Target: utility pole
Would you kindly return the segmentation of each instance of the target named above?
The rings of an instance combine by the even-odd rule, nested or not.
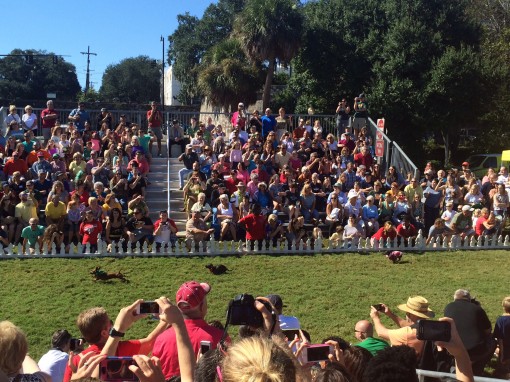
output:
[[[164,79],[165,75],[164,70],[165,72],[165,40],[163,36],[161,34],[160,40],[162,43],[162,66],[161,70],[162,74],[161,83],[161,104],[163,112],[164,112],[165,102],[165,86],[164,88],[165,81]]]
[[[88,91],[90,87],[90,68],[89,70],[90,62],[90,55],[94,55],[97,56],[97,54],[95,53],[91,53],[90,50],[90,46],[88,46],[88,48],[87,52],[79,52],[82,54],[87,55],[87,63],[86,78],[85,93],[88,92]]]

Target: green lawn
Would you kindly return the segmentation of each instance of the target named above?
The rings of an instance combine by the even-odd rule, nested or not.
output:
[[[176,290],[182,282],[193,279],[209,282],[212,286],[209,302],[208,320],[218,319],[224,322],[228,301],[235,295],[243,292],[258,295],[280,293],[287,307],[284,313],[298,316],[304,328],[310,332],[314,341],[320,341],[323,337],[335,334],[354,342],[353,327],[357,320],[369,317],[369,305],[385,301],[394,310],[397,304],[405,302],[408,296],[419,294],[425,296],[439,316],[456,288],[467,287],[482,303],[492,321],[501,313],[500,303],[503,297],[510,294],[508,283],[510,276],[508,251],[463,252],[440,252],[404,255],[402,263],[394,265],[381,254],[360,255],[352,254],[301,256],[252,256],[217,258],[196,258],[53,259],[13,260],[0,261],[0,320],[7,319],[22,327],[28,335],[31,355],[37,359],[48,349],[52,331],[66,327],[75,337],[79,334],[74,323],[79,311],[94,306],[104,306],[114,319],[119,309],[139,298],[152,299],[165,295],[174,300]],[[89,272],[96,264],[111,272],[121,270],[127,273],[131,283],[123,283],[116,280],[108,282],[94,282]],[[127,335],[131,338],[145,335],[156,323],[148,319],[136,324]],[[204,266],[210,262],[224,264],[232,270],[229,275],[213,276]]]

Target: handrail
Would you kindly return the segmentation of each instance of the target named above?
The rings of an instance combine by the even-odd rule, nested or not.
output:
[[[449,377],[454,379],[455,381],[455,374],[447,373],[443,372],[431,371],[427,370],[417,369],[416,372],[419,378],[419,381],[422,382],[425,380],[425,377],[431,377],[436,378]],[[475,382],[491,382],[508,381],[508,380],[492,378],[482,377],[475,376],[474,379]]]
[[[170,169],[171,162],[170,161],[170,155],[171,153],[170,148],[169,133],[169,128],[170,128],[168,123],[166,123],[166,127],[167,131],[166,135],[167,139],[166,141],[167,153],[166,160],[167,158],[167,211],[169,218],[171,212],[170,208],[171,200],[171,189],[170,184],[171,180]]]

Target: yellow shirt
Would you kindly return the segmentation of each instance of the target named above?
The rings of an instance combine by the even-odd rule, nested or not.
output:
[[[45,212],[46,217],[48,217],[52,219],[58,219],[66,215],[67,212],[65,203],[59,201],[56,207],[53,202],[51,202],[46,205]]]
[[[23,222],[28,223],[28,221],[32,218],[38,218],[37,211],[35,206],[32,201],[28,201],[30,202],[22,203],[22,202],[16,205],[15,210],[15,217],[21,219]]]

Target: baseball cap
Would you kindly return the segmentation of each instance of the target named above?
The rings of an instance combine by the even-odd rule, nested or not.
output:
[[[56,153],[52,155],[53,160],[54,159],[56,159],[60,158],[59,154]]]
[[[188,281],[180,286],[176,294],[176,302],[179,309],[184,310],[192,309],[196,307],[202,303],[206,295],[210,292],[211,288],[209,284],[205,283],[200,283],[196,281]]]
[[[469,162],[463,162],[462,165],[464,167],[469,167]]]
[[[470,205],[465,205],[462,207],[462,211],[470,211],[472,209]]]
[[[44,157],[44,153],[40,151],[38,152],[37,153],[37,157]]]
[[[287,306],[285,305],[284,305],[280,295],[274,294],[269,294],[271,295],[267,295],[266,297],[277,310],[281,311],[282,308]]]

